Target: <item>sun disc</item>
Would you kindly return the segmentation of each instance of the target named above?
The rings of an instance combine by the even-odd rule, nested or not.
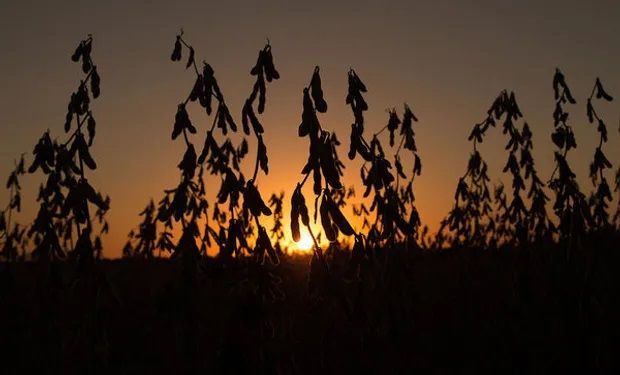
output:
[[[309,233],[305,232],[304,231],[301,235],[300,241],[296,243],[298,250],[305,252],[307,252],[311,250],[314,244],[313,240]]]

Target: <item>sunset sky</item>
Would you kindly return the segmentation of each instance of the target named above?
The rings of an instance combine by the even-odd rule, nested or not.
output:
[[[503,89],[513,90],[534,135],[534,157],[541,176],[548,178],[553,168],[552,121],[554,101],[551,83],[555,67],[561,67],[578,103],[568,108],[579,148],[569,157],[585,193],[592,191],[587,168],[599,138],[595,127],[586,121],[586,99],[598,75],[615,101],[597,105],[610,130],[606,153],[616,169],[620,159],[620,3],[616,1],[569,2],[551,1],[242,1],[78,1],[38,2],[5,0],[0,3],[0,72],[0,174],[3,184],[19,154],[26,152],[28,166],[32,159],[32,149],[43,132],[50,128],[53,138],[65,140],[63,125],[68,99],[82,76],[80,66],[69,59],[78,42],[90,33],[94,35],[93,57],[101,77],[101,96],[90,105],[99,126],[92,152],[100,168],[88,174],[92,185],[111,196],[110,233],[104,240],[106,257],[119,256],[129,230],[139,224],[138,214],[151,197],[159,201],[164,189],[177,186],[179,175],[177,167],[185,147],[180,138],[173,142],[170,137],[177,104],[185,99],[195,79],[193,72],[169,60],[176,34],[182,26],[187,40],[195,47],[197,60],[210,62],[235,119],[240,122],[241,107],[255,80],[248,74],[267,38],[271,41],[275,64],[282,78],[268,85],[266,110],[262,117],[270,165],[270,176],[257,179],[264,198],[274,191],[285,190],[287,205],[307,157],[308,140],[296,137],[301,115],[302,88],[308,83],[315,65],[319,65],[329,112],[319,115],[323,128],[335,131],[342,143],[339,154],[346,161],[345,185],[354,184],[361,196],[360,159],[350,162],[346,158],[352,114],[345,102],[348,68],[353,67],[368,86],[367,134],[387,124],[387,108],[396,107],[401,116],[403,102],[408,102],[420,120],[416,125],[416,138],[423,164],[422,174],[414,186],[423,223],[434,229],[450,209],[458,177],[464,172],[471,145],[466,139],[474,123],[481,121],[494,98]],[[497,128],[482,145],[483,156],[488,160],[496,183],[507,156],[501,131]],[[36,193],[42,173],[22,178],[24,209],[17,219],[23,224],[33,221]],[[190,140],[200,149],[211,121],[197,105],[189,113],[199,132]],[[256,150],[254,139],[250,137],[250,153],[243,169],[251,174]],[[219,178],[207,179],[207,189],[218,190]],[[9,195],[4,188],[0,195],[0,204],[5,205]],[[412,169],[411,159],[405,159],[407,173]]]

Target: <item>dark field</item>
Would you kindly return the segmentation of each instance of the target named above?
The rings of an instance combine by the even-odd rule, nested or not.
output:
[[[247,263],[232,263],[224,269],[215,262],[205,262],[191,278],[187,276],[180,261],[160,260],[106,260],[93,265],[92,277],[82,277],[65,262],[52,272],[50,263],[2,263],[1,338],[2,367],[10,373],[29,370],[76,373],[93,372],[118,374],[202,372],[235,373],[409,373],[415,369],[428,373],[469,373],[486,369],[511,373],[546,373],[560,371],[613,373],[619,370],[620,326],[620,288],[618,234],[590,240],[595,246],[568,254],[556,246],[544,249],[485,251],[458,249],[435,253],[398,249],[377,252],[373,260],[362,265],[358,280],[345,273],[349,254],[341,251],[328,255],[331,277],[309,284],[309,257],[283,257],[281,264],[270,270]]]

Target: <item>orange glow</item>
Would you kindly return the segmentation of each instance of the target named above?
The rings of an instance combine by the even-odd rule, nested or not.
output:
[[[217,16],[206,28],[202,17],[187,16],[213,12],[213,2],[193,1],[181,6],[173,2],[161,2],[146,13],[140,6],[98,2],[95,8],[50,6],[33,9],[26,2],[3,1],[0,28],[26,31],[17,38],[10,32],[0,33],[4,53],[1,64],[8,78],[0,90],[0,177],[6,180],[13,168],[13,159],[26,152],[26,168],[33,162],[32,150],[42,133],[49,127],[52,138],[63,144],[67,137],[61,126],[67,112],[67,100],[79,82],[80,70],[69,58],[76,44],[88,31],[95,35],[93,54],[102,79],[102,96],[91,103],[97,122],[97,132],[91,152],[99,167],[87,176],[92,186],[112,199],[107,218],[111,230],[102,236],[105,258],[120,258],[129,230],[136,230],[143,217],[137,216],[152,197],[157,205],[166,190],[178,186],[179,164],[185,150],[184,140],[170,140],[177,108],[194,86],[195,72],[168,59],[180,24],[196,50],[196,61],[211,63],[233,118],[240,123],[242,109],[256,79],[249,71],[256,61],[256,54],[269,37],[281,79],[269,84],[265,112],[259,115],[269,162],[269,176],[260,173],[255,182],[265,202],[272,193],[284,192],[283,223],[285,236],[281,244],[295,252],[309,252],[292,241],[290,230],[290,199],[308,159],[309,141],[297,135],[302,113],[303,88],[308,84],[315,65],[320,65],[328,111],[318,115],[322,128],[337,135],[342,144],[336,148],[345,167],[342,183],[357,190],[342,211],[356,231],[366,234],[362,219],[353,215],[351,205],[363,203],[370,209],[373,196],[363,199],[364,187],[360,178],[361,158],[347,159],[353,114],[346,102],[348,68],[355,68],[368,87],[365,135],[370,136],[387,124],[386,108],[395,107],[401,114],[403,101],[409,103],[420,120],[416,125],[416,142],[424,167],[414,183],[415,203],[423,222],[433,234],[452,207],[456,186],[466,167],[471,148],[468,135],[500,89],[515,90],[522,101],[521,108],[534,133],[534,157],[539,176],[550,177],[554,167],[551,117],[553,93],[549,84],[555,65],[563,67],[576,96],[589,95],[594,74],[609,82],[608,92],[620,93],[620,71],[614,63],[620,61],[619,34],[588,26],[583,21],[596,20],[596,25],[616,25],[617,6],[611,3],[590,7],[585,1],[562,10],[565,38],[560,42],[556,34],[557,22],[537,22],[554,9],[545,2],[497,2],[477,10],[468,1],[438,6],[403,0],[386,7],[382,2],[356,2],[354,19],[349,19],[353,8],[343,2],[284,2],[278,6],[252,1],[240,7],[231,2],[219,2]],[[586,195],[591,191],[588,164],[599,139],[596,130],[581,124],[586,121],[584,102],[573,107],[578,146],[572,166]],[[510,182],[502,171],[506,159],[505,136],[497,129],[479,146],[493,182]],[[14,214],[12,221],[27,226],[36,218],[39,205],[35,200],[44,177],[39,171],[22,179],[22,211]],[[188,103],[187,109],[198,134],[190,134],[189,139],[199,153],[216,114],[207,115],[198,103]],[[249,151],[241,166],[246,180],[253,175],[257,145],[256,136],[248,136]],[[221,182],[219,176],[204,174],[211,216]],[[494,16],[505,7],[511,8],[499,22],[512,25],[524,20],[540,27],[498,31]],[[229,137],[236,148],[240,144],[244,132],[223,134],[217,127],[212,134],[220,145]],[[303,190],[310,215],[314,215],[312,175]],[[90,19],[94,10],[98,15],[92,25],[76,31],[71,20]],[[413,161],[409,152],[401,152],[405,174],[411,178]],[[608,150],[619,150],[620,134],[610,128]],[[391,163],[398,144],[388,150],[386,132],[379,136]],[[613,101],[600,115],[611,121],[618,113]],[[328,245],[320,225],[312,229],[323,249]],[[597,56],[605,47],[609,55],[608,64],[582,56]],[[0,206],[6,207],[10,191],[0,188]],[[41,91],[44,100],[32,101],[32,85]],[[273,218],[261,217],[260,224],[271,230]],[[216,254],[219,249],[214,240],[208,254]],[[182,229],[174,228],[175,245]],[[377,19],[390,19],[388,28]],[[411,13],[418,15],[414,24],[410,22]],[[42,55],[49,64],[37,64]],[[338,241],[353,240],[341,234]]]
[[[295,244],[296,248],[297,251],[302,252],[310,252],[312,249],[314,245],[313,239],[307,231],[301,233],[301,236],[300,241]]]

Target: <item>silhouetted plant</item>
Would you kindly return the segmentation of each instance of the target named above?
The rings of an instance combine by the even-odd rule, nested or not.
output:
[[[301,237],[299,219],[307,229],[315,244],[311,262],[310,277],[311,289],[324,290],[328,284],[330,279],[328,265],[317,239],[310,226],[310,218],[302,190],[311,173],[313,176],[313,191],[315,195],[315,208],[321,199],[319,210],[315,209],[315,222],[318,213],[320,213],[322,226],[326,237],[330,242],[336,241],[339,233],[349,236],[354,234],[354,230],[334,200],[335,191],[343,188],[340,178],[343,174],[344,165],[339,159],[335,146],[340,144],[335,134],[322,129],[316,112],[326,113],[328,105],[324,98],[321,85],[320,70],[317,65],[314,70],[309,86],[303,89],[303,103],[302,120],[298,128],[298,136],[303,137],[308,137],[310,141],[308,161],[301,172],[304,177],[302,181],[298,183],[292,195],[291,202],[291,231],[294,241],[298,242]]]
[[[587,111],[588,121],[592,124],[596,120],[598,124],[597,129],[599,133],[599,143],[595,151],[593,160],[590,166],[590,177],[593,183],[595,190],[590,199],[590,204],[592,211],[592,217],[595,228],[600,229],[610,226],[608,207],[612,197],[611,190],[604,174],[605,168],[612,168],[612,165],[603,152],[602,148],[608,139],[607,128],[603,120],[597,113],[592,101],[594,99],[603,99],[610,102],[614,99],[605,91],[599,78],[597,78],[590,96],[587,101]]]
[[[48,337],[47,345],[56,346],[63,340],[79,348],[81,356],[91,370],[106,361],[108,345],[103,301],[112,289],[98,262],[102,255],[103,246],[100,235],[107,233],[109,228],[105,216],[110,206],[110,198],[96,191],[87,179],[87,171],[97,169],[97,164],[91,153],[90,149],[95,139],[97,124],[91,109],[91,101],[100,96],[100,79],[97,68],[91,57],[93,38],[89,35],[87,39],[81,41],[71,56],[72,62],[80,62],[84,75],[76,91],[72,93],[68,104],[64,127],[65,133],[70,133],[63,143],[52,139],[49,130],[44,133],[33,150],[34,159],[27,172],[32,174],[40,169],[47,180],[40,186],[38,195],[39,209],[36,217],[26,234],[34,241],[34,249],[31,254],[32,258],[48,265],[43,268],[43,281],[37,289],[41,311],[34,317],[33,321],[52,322],[60,317],[57,309],[59,302],[53,296],[65,287],[58,260],[66,259],[74,265],[75,272],[69,284],[76,302],[71,309],[79,318],[74,324],[77,329],[67,328],[64,337]]]
[[[547,203],[549,199],[544,190],[544,184],[538,176],[533,157],[531,153],[533,149],[532,133],[527,123],[524,123],[521,135],[521,155],[519,164],[523,171],[525,181],[530,178],[530,187],[527,194],[527,198],[530,199],[530,207],[527,214],[526,224],[529,228],[529,241],[533,243],[539,243],[543,241],[549,242],[553,240],[553,236],[556,232],[556,228],[549,217],[547,210]]]
[[[196,244],[196,238],[200,235],[197,224],[199,219],[208,216],[208,203],[206,198],[202,164],[206,156],[201,155],[199,163],[195,147],[189,140],[188,133],[195,134],[197,130],[190,120],[186,107],[189,102],[199,101],[200,105],[204,108],[209,116],[212,112],[212,99],[215,95],[218,105],[211,130],[207,133],[206,144],[214,143],[214,152],[219,149],[211,133],[217,124],[226,135],[229,127],[236,132],[236,126],[227,107],[211,66],[205,62],[201,73],[196,65],[194,48],[186,43],[181,32],[176,38],[173,52],[171,56],[171,61],[181,61],[183,45],[187,48],[189,52],[185,69],[192,67],[196,75],[196,80],[193,87],[185,100],[178,105],[171,137],[173,141],[182,133],[186,146],[186,150],[182,159],[178,166],[181,171],[181,178],[179,184],[176,188],[165,191],[165,197],[159,202],[158,213],[158,219],[164,223],[164,228],[157,243],[161,250],[172,251],[171,258],[182,257],[185,272],[192,279],[195,272],[200,251]],[[183,232],[176,246],[171,241],[173,225],[175,221],[181,223]],[[205,234],[203,244],[208,240],[208,230]],[[198,176],[195,172],[198,167]]]
[[[533,239],[540,239],[549,236],[553,228],[546,214],[545,205],[547,198],[544,192],[542,183],[538,177],[531,152],[533,147],[531,130],[526,122],[520,132],[514,122],[523,117],[513,93],[502,91],[488,110],[486,119],[475,125],[467,140],[473,141],[473,149],[465,175],[460,178],[455,195],[455,204],[447,218],[442,221],[438,236],[438,245],[443,247],[446,243],[457,246],[484,247],[488,245],[494,247],[504,244],[514,245],[527,243],[532,237],[529,231],[533,232]],[[503,117],[503,133],[509,138],[505,148],[509,153],[508,159],[503,169],[503,173],[510,172],[512,179],[512,200],[508,201],[503,185],[497,186],[494,195],[496,209],[494,211],[488,183],[488,167],[477,149],[477,144],[481,143],[488,129],[494,126]],[[532,199],[532,207],[528,210],[520,193],[525,189],[525,179],[531,179],[531,185],[527,197]],[[446,237],[442,232],[447,228],[454,233],[453,237]],[[520,163],[517,159],[517,151],[520,151]],[[523,168],[524,177],[520,176]]]
[[[258,94],[257,112],[261,114],[265,111],[266,95],[265,79],[269,82],[281,78],[273,63],[272,48],[269,41],[260,52],[255,65],[249,73],[257,77],[251,93],[244,105],[242,112],[242,120],[243,130],[246,135],[250,134],[250,124],[257,139],[257,153],[254,171],[251,179],[247,181],[246,185],[243,189],[243,223],[244,231],[238,233],[239,238],[253,233],[251,222],[253,216],[257,229],[255,245],[252,251],[255,259],[259,264],[263,264],[267,255],[271,262],[276,265],[280,262],[278,255],[271,242],[264,226],[260,224],[260,215],[272,216],[272,211],[264,202],[258,190],[256,181],[258,176],[259,167],[266,176],[269,172],[267,150],[262,137],[264,129],[254,112],[253,106]],[[267,275],[268,280],[272,280],[272,275]]]
[[[147,244],[152,245],[152,233],[157,239],[154,245],[161,250],[170,251],[172,259],[186,252],[186,265],[195,270],[200,254],[206,255],[207,249],[215,243],[219,249],[218,259],[228,263],[232,258],[250,254],[261,265],[266,255],[275,265],[279,262],[277,253],[270,241],[266,230],[259,222],[260,215],[271,215],[271,211],[262,199],[256,183],[259,169],[268,174],[268,163],[267,150],[262,137],[264,129],[253,107],[258,98],[257,110],[258,114],[264,113],[266,101],[266,83],[279,78],[279,74],[275,68],[270,43],[260,50],[257,62],[250,72],[256,79],[251,93],[242,108],[242,127],[245,135],[255,134],[257,141],[257,156],[252,178],[247,181],[240,170],[241,162],[248,152],[248,143],[244,137],[237,148],[228,137],[221,145],[217,143],[214,131],[217,126],[225,137],[229,131],[236,132],[237,126],[225,101],[211,66],[204,61],[201,71],[196,64],[194,48],[185,41],[181,32],[175,42],[171,60],[180,62],[184,49],[188,50],[187,69],[192,67],[196,75],[196,80],[187,98],[178,107],[172,136],[173,140],[182,134],[187,148],[179,167],[182,171],[180,184],[175,188],[165,191],[167,195],[159,202],[157,218],[165,224],[163,230],[157,235],[147,209],[143,225],[149,237]],[[209,116],[213,111],[213,99],[218,103],[211,128],[207,130],[203,150],[198,155],[188,136],[197,132],[185,107],[191,102],[198,102]],[[222,182],[210,216],[203,174],[206,171],[215,176],[221,176]],[[141,239],[135,246],[130,239],[125,248],[125,254],[137,254],[143,241],[142,226],[136,237]],[[179,222],[184,231],[178,243],[174,245],[172,232],[175,222]],[[200,221],[205,222],[202,234],[198,227]],[[253,248],[247,239],[254,236]],[[226,210],[219,209],[224,203],[228,206]],[[200,248],[195,244],[197,240],[200,244]]]
[[[275,243],[275,248],[278,253],[282,253],[282,243],[285,237],[283,220],[284,218],[283,207],[283,203],[285,195],[284,192],[280,192],[277,196],[274,192],[269,199],[269,205],[272,209],[273,215],[273,226],[271,230],[271,237]]]
[[[123,249],[123,257],[142,257],[150,259],[154,257],[153,251],[156,247],[157,221],[156,211],[154,203],[152,199],[150,202],[139,215],[143,217],[143,221],[139,226],[138,233],[130,232],[128,241]],[[137,244],[133,245],[131,241],[136,240]]]
[[[352,161],[358,153],[365,160],[360,171],[362,181],[365,186],[364,198],[374,191],[372,203],[369,210],[363,203],[354,209],[354,213],[363,217],[363,227],[368,229],[368,240],[374,247],[387,242],[394,244],[397,240],[411,237],[416,241],[420,224],[419,215],[414,203],[413,182],[416,175],[420,175],[422,167],[414,136],[413,123],[418,121],[408,105],[404,105],[404,113],[402,123],[394,109],[390,110],[387,125],[374,134],[369,144],[364,137],[364,119],[363,112],[368,110],[368,105],[362,94],[367,92],[367,88],[354,70],[350,69],[348,73],[348,94],[345,102],[350,105],[354,116],[352,127],[349,157]],[[397,149],[394,155],[394,164],[396,168],[396,180],[390,171],[393,165],[387,160],[384,150],[378,137],[388,129],[390,148],[395,146],[395,133],[400,127],[401,138]],[[400,159],[400,151],[404,149],[410,150],[414,159],[414,164],[411,177],[408,181]],[[374,222],[370,222],[370,213],[376,211]],[[404,187],[399,186],[401,178],[407,182]]]
[[[505,190],[504,184],[500,182],[494,187],[493,196],[494,210],[488,214],[490,215],[487,243],[488,247],[492,249],[496,249],[509,238],[513,235],[512,230],[509,220],[503,220],[504,215],[509,209],[509,205]]]
[[[12,262],[17,261],[19,250],[25,248],[25,242],[26,238],[24,235],[26,229],[13,221],[13,212],[21,212],[21,186],[19,182],[19,177],[25,173],[24,158],[22,154],[19,161],[15,163],[14,169],[7,180],[6,187],[9,191],[9,202],[6,208],[0,211],[0,257],[4,258],[7,262]]]
[[[34,239],[35,247],[31,255],[37,259],[63,259],[68,249],[72,259],[76,260],[83,271],[89,269],[93,261],[101,256],[102,245],[100,235],[108,232],[108,224],[104,217],[109,207],[110,197],[104,197],[91,186],[86,178],[86,169],[96,170],[97,165],[90,152],[96,133],[96,121],[90,109],[91,98],[98,98],[100,94],[100,77],[91,56],[93,38],[90,36],[78,45],[70,59],[75,62],[81,62],[82,70],[86,75],[80,82],[78,89],[72,94],[69,103],[64,127],[65,133],[72,133],[63,144],[52,141],[49,131],[43,134],[33,151],[34,160],[27,172],[33,173],[40,169],[47,177],[46,183],[40,187],[38,198],[40,206],[36,219],[28,231],[28,236]],[[100,226],[99,233],[95,232],[93,222],[95,218]],[[91,216],[90,209],[91,204],[95,209],[95,213]],[[73,243],[74,232],[78,239]]]
[[[279,263],[278,255],[271,242],[266,230],[260,223],[260,216],[273,214],[258,192],[257,180],[259,168],[267,175],[268,171],[267,150],[262,137],[264,129],[254,111],[254,104],[258,98],[257,113],[263,113],[266,101],[266,83],[279,78],[279,74],[275,68],[269,42],[261,51],[256,64],[250,72],[256,79],[253,89],[242,110],[243,133],[250,135],[250,124],[257,139],[257,155],[253,176],[247,182],[239,167],[250,149],[245,138],[235,147],[231,139],[227,137],[220,145],[216,139],[215,128],[219,129],[224,137],[230,132],[237,132],[238,127],[226,103],[212,67],[204,61],[201,71],[197,67],[194,48],[184,40],[182,31],[176,38],[171,56],[171,61],[181,61],[184,48],[188,51],[186,69],[193,68],[196,80],[187,98],[178,105],[171,137],[173,141],[182,134],[187,149],[178,167],[181,171],[180,182],[176,188],[165,190],[165,196],[158,203],[157,219],[165,224],[158,237],[151,215],[155,206],[150,204],[144,212],[145,220],[135,237],[140,239],[137,245],[133,245],[131,235],[124,252],[131,255],[141,251],[149,255],[156,237],[155,247],[171,252],[170,259],[181,259],[183,280],[178,292],[181,299],[180,310],[183,316],[179,321],[183,339],[182,351],[190,370],[196,363],[196,321],[194,296],[198,270],[206,271],[207,276],[215,276],[226,267],[237,271],[234,285],[244,290],[264,298],[278,298],[281,294],[278,284],[281,280],[262,267],[267,256],[274,265]],[[214,112],[212,125],[206,133],[203,150],[198,154],[190,139],[190,135],[198,132],[191,120],[186,108],[190,102],[198,102],[208,116]],[[205,182],[204,171],[222,180],[210,217]],[[207,251],[213,244],[212,239],[220,250],[215,258],[208,257]],[[172,231],[179,223],[182,229],[178,242],[174,245]],[[253,236],[255,240],[253,246],[248,239]],[[220,205],[227,205],[227,209],[220,209]]]
[[[409,106],[405,104],[402,123],[393,108],[390,112],[388,123],[383,129],[374,135],[370,145],[373,156],[372,166],[368,172],[365,183],[368,192],[369,184],[373,179],[373,167],[377,168],[376,160],[381,160],[384,156],[381,145],[377,137],[386,129],[390,131],[390,147],[394,146],[394,133],[400,124],[401,140],[394,156],[394,165],[396,169],[396,179],[395,184],[386,182],[383,197],[379,193],[377,184],[373,184],[375,195],[370,211],[376,207],[377,211],[375,226],[380,222],[382,226],[379,239],[388,239],[392,243],[411,237],[411,245],[418,246],[418,232],[421,224],[419,214],[415,205],[415,196],[413,190],[414,177],[421,175],[422,167],[421,160],[414,137],[413,123],[418,121]],[[409,180],[405,174],[400,157],[400,153],[403,149],[410,150],[414,161]],[[401,179],[405,182],[404,187],[400,185]]]
[[[453,246],[464,246],[481,247],[487,243],[487,234],[488,217],[492,210],[492,203],[490,191],[488,185],[489,180],[487,163],[482,158],[477,148],[477,143],[482,142],[483,136],[488,129],[496,126],[496,114],[503,115],[500,98],[506,93],[502,92],[493,104],[487,113],[487,117],[483,122],[475,124],[473,129],[469,136],[468,140],[473,142],[473,150],[468,163],[466,172],[459,180],[455,194],[455,205],[446,218],[442,220],[437,237],[436,245],[442,248],[446,243]],[[506,201],[503,197],[503,188],[498,188],[496,196],[499,202]],[[446,228],[454,234],[452,236],[448,235],[444,236],[443,232]]]
[[[566,158],[569,151],[577,146],[572,128],[567,123],[570,114],[565,111],[563,106],[567,103],[574,104],[576,103],[561,71],[557,68],[553,80],[554,95],[556,102],[556,107],[553,114],[555,128],[551,138],[560,151],[555,151],[555,158],[556,166],[550,178],[549,185],[555,193],[556,197],[553,207],[556,214],[560,220],[558,228],[561,240],[567,241],[570,247],[575,237],[580,238],[585,232],[592,221],[589,209],[584,195],[580,190],[576,180],[576,175],[571,169]]]

